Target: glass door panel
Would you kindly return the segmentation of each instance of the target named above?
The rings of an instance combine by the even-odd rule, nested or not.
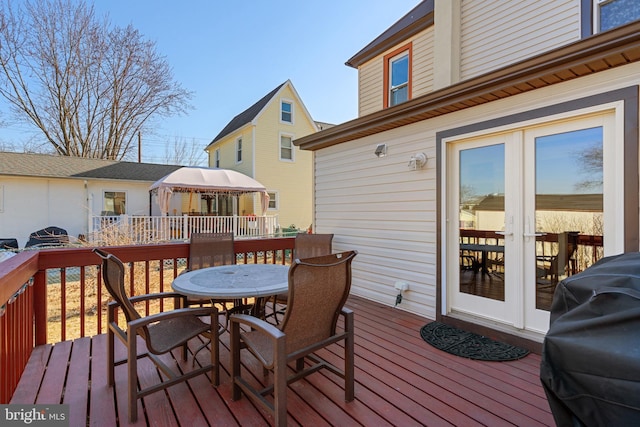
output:
[[[549,326],[551,304],[557,284],[565,278],[583,271],[604,256],[604,241],[606,233],[610,251],[620,239],[622,222],[614,219],[619,192],[615,185],[620,168],[604,168],[606,156],[611,160],[616,159],[613,114],[598,114],[524,130],[524,189],[523,193],[524,231],[523,251],[524,285],[524,329],[545,334]]]
[[[536,309],[550,311],[552,294],[558,282],[571,275],[583,270],[592,264],[592,260],[600,258],[589,251],[585,244],[579,246],[579,242],[602,242],[603,232],[603,127],[596,127],[569,132],[535,137],[535,178],[536,274]],[[591,246],[590,251],[599,249],[595,246]]]
[[[504,275],[505,271],[504,254],[505,196],[505,144],[498,144],[460,150],[459,155],[459,197],[458,204],[459,226],[459,257],[460,271],[459,292],[500,301],[505,301]]]

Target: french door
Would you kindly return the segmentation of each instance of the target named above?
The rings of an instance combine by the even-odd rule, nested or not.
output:
[[[505,131],[489,135],[455,140],[447,143],[446,229],[446,308],[449,315],[465,315],[536,334],[545,334],[549,323],[549,312],[555,287],[563,278],[583,270],[604,255],[604,242],[611,243],[609,252],[615,252],[622,225],[617,223],[615,207],[623,197],[615,188],[619,171],[615,169],[616,157],[613,113],[599,113],[581,117]]]

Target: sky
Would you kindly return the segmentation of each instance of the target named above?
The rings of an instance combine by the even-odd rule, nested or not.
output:
[[[357,70],[347,66],[345,62],[417,5],[421,0],[325,0],[321,1],[299,0],[97,0],[93,3],[98,16],[107,14],[112,24],[118,26],[133,25],[147,39],[156,42],[157,51],[164,56],[173,68],[174,79],[193,94],[193,109],[183,116],[163,119],[156,124],[154,134],[142,135],[142,162],[162,163],[165,156],[165,145],[179,139],[197,143],[203,149],[234,116],[243,111],[283,82],[290,78],[313,120],[337,124],[357,118]],[[25,124],[1,130],[15,140],[26,138]]]
[[[603,131],[601,127],[596,127],[574,131],[535,137],[535,154],[536,194],[590,194],[602,192],[602,185],[584,187],[585,181],[602,183],[603,179],[601,168],[597,171],[585,164],[583,156],[603,146]],[[473,190],[473,196],[492,194],[505,194],[505,159],[505,143],[485,146],[462,150],[460,155],[461,163],[460,179],[461,185]]]

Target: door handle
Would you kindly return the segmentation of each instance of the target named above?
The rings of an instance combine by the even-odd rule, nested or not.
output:
[[[535,237],[544,236],[548,234],[543,232],[541,233],[524,233],[523,235],[526,237]]]
[[[513,232],[496,231],[494,233],[499,235],[506,236],[512,236],[513,234]]]

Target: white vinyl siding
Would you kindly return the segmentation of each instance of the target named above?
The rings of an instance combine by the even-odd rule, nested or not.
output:
[[[334,251],[355,249],[360,252],[353,265],[354,273],[352,293],[393,305],[397,292],[392,288],[396,280],[409,283],[412,290],[411,297],[404,300],[402,308],[415,312],[431,313],[435,312],[435,214],[436,209],[435,190],[435,168],[413,171],[406,166],[411,154],[435,146],[432,138],[425,139],[424,134],[414,133],[415,125],[360,140],[327,148],[316,152],[316,175],[315,179],[316,203],[316,232],[332,232],[337,236],[333,245]],[[392,140],[395,144],[386,157],[378,158],[374,154],[377,144]],[[427,150],[427,155],[433,159],[435,151]],[[356,163],[352,159],[362,159]]]
[[[394,287],[396,281],[406,282],[410,286],[398,308],[435,319],[436,295],[436,273],[440,266],[436,265],[436,156],[435,137],[437,132],[544,107],[624,87],[640,84],[640,62],[600,73],[503,99],[417,123],[315,151],[315,226],[318,233],[335,233],[333,248],[337,251],[355,249],[359,252],[353,263],[353,294],[370,298],[393,307],[397,293]],[[417,152],[425,152],[429,160],[424,168],[414,171],[408,167],[409,157]],[[374,155],[377,144],[388,144],[387,157],[379,158]]]
[[[461,21],[461,45],[460,78],[465,80],[514,63],[575,41],[580,40],[580,6],[577,0],[542,0],[526,2],[518,0],[462,0]]]
[[[433,62],[434,53],[433,51],[434,47],[433,43],[434,35],[433,27],[430,27],[415,38],[413,44],[413,55],[412,60],[413,64],[412,83],[412,99],[433,91],[434,60]]]
[[[359,95],[359,117],[383,109],[384,81],[384,71],[383,56],[378,56],[360,67],[358,73]]]

